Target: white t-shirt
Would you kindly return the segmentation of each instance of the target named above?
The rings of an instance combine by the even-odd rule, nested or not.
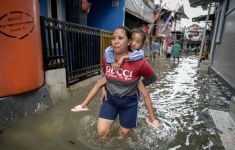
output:
[[[172,50],[172,46],[168,46],[167,50],[167,54],[171,54]]]

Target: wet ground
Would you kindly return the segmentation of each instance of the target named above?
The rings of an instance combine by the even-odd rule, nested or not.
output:
[[[212,119],[208,112],[208,108],[223,111],[228,111],[229,101],[231,94],[227,88],[213,76],[202,72],[198,72],[197,65],[197,56],[191,55],[182,57],[178,64],[160,57],[157,61],[150,60],[152,66],[156,69],[158,77],[157,82],[149,86],[150,94],[155,112],[157,112],[159,120],[164,124],[165,130],[159,133],[150,127],[145,120],[147,112],[141,97],[139,108],[138,127],[134,130],[129,138],[125,141],[118,141],[118,122],[115,122],[111,131],[111,140],[107,142],[102,142],[97,139],[96,125],[99,107],[99,97],[97,96],[90,105],[91,111],[75,113],[69,109],[78,104],[83,100],[91,86],[86,86],[75,94],[71,99],[61,101],[45,112],[25,118],[11,125],[5,130],[0,132],[0,149],[7,150],[29,150],[33,149],[38,150],[77,150],[102,149],[124,150],[131,149],[144,150],[149,149],[172,150],[181,149],[183,150],[188,149],[199,150],[203,149],[207,150],[220,150],[224,149],[218,134],[220,130],[216,128]]]

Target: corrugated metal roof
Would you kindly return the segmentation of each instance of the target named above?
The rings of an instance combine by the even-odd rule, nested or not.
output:
[[[184,10],[184,6],[182,5],[178,10],[176,13],[179,13],[183,19],[184,18],[189,19],[189,17],[185,14]]]
[[[192,22],[205,21],[207,16],[208,15],[203,15],[196,17],[192,18]],[[215,15],[214,14],[210,14],[209,19],[210,20],[214,20],[215,19]]]
[[[154,11],[153,9],[148,7],[143,1],[144,0],[126,0],[125,3],[125,10],[129,13],[135,16],[144,21],[149,23],[153,23],[154,17]]]
[[[224,0],[189,0],[190,6],[192,7],[196,7],[201,6],[204,10],[208,8],[207,7],[210,1],[215,2],[219,2]]]

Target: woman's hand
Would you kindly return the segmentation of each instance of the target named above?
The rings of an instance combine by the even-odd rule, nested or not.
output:
[[[105,88],[104,85],[101,89],[101,95],[100,99],[101,103],[105,100],[107,100],[107,93]]]

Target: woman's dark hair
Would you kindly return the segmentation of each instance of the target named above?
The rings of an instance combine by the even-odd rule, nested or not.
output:
[[[132,29],[131,34],[136,33],[140,34],[140,36],[141,34],[143,39],[142,40],[142,45],[143,45],[146,39],[146,35],[144,31],[142,29],[134,28],[136,29]]]
[[[117,29],[121,29],[125,31],[126,33],[127,38],[130,39],[131,38],[131,34],[130,30],[126,27],[122,26],[119,26],[114,29],[116,30]]]

